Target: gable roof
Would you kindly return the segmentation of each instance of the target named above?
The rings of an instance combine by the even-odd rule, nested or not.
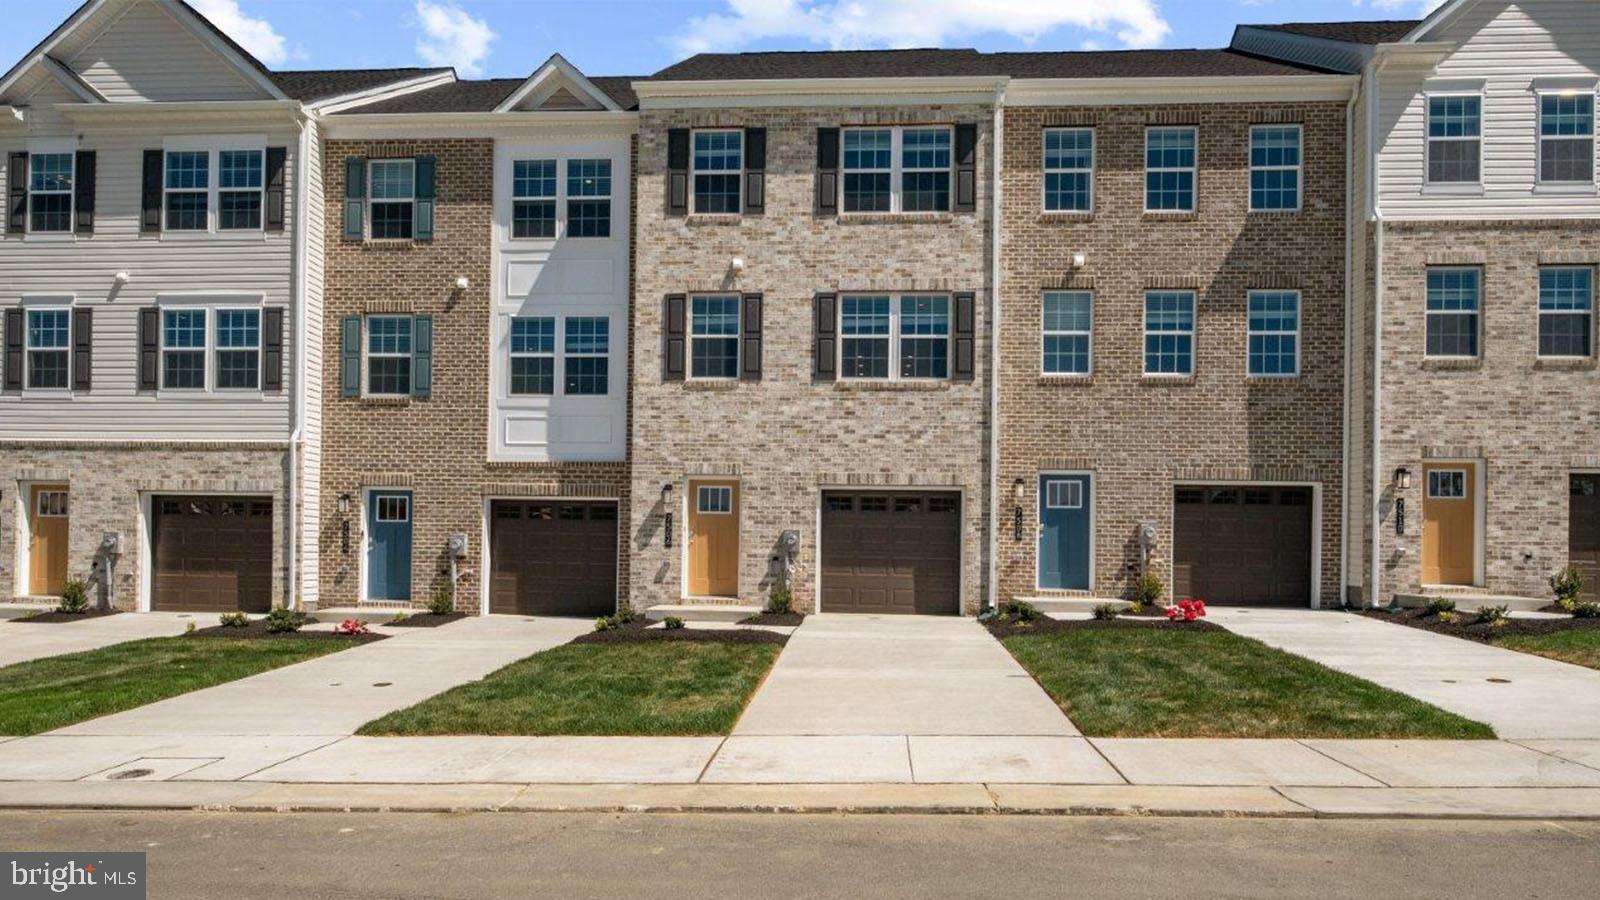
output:
[[[467,112],[489,112],[497,109],[527,80],[520,78],[461,80],[336,112],[335,115],[358,114],[413,114]],[[622,110],[637,109],[638,101],[630,84],[638,78],[631,76],[602,76],[588,79]]]
[[[426,75],[439,75],[453,71],[448,67],[403,67],[375,69],[337,69],[273,71],[269,76],[284,94],[290,98],[306,102],[368,90]]]
[[[1240,26],[1347,43],[1370,45],[1400,41],[1413,31],[1423,20],[1409,19],[1405,20],[1382,20],[1339,22],[1308,22]]]
[[[583,103],[583,97],[605,109],[617,109],[616,101],[601,90],[577,68],[563,58],[559,53],[555,53],[496,107],[496,111],[510,111],[529,98],[538,94],[551,85],[556,85],[556,90],[566,89],[579,103]]]

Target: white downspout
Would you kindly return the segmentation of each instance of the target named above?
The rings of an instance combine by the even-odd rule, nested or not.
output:
[[[1360,221],[1355,210],[1354,151],[1352,138],[1355,106],[1360,96],[1361,85],[1358,79],[1347,102],[1345,113],[1346,183],[1346,237],[1344,278],[1345,325],[1343,379],[1344,412],[1342,426],[1341,516],[1340,539],[1340,589],[1339,606],[1345,606],[1350,580],[1349,547],[1351,451],[1352,369],[1355,357],[1351,342],[1354,332],[1354,318],[1352,282],[1353,264],[1353,242],[1356,230],[1355,223]],[[1321,597],[1313,597],[1313,608],[1320,605]]]
[[[295,203],[291,274],[292,283],[291,308],[295,328],[293,393],[291,403],[293,428],[289,440],[289,469],[286,488],[289,539],[286,552],[288,569],[286,607],[300,608],[301,576],[298,565],[298,544],[302,534],[301,517],[298,508],[300,454],[304,425],[303,407],[306,375],[305,354],[306,328],[305,269],[309,191],[308,167],[310,134],[307,125],[309,116],[301,106],[295,174]]]
[[[1368,85],[1368,118],[1366,160],[1368,167],[1368,200],[1375,229],[1372,264],[1373,278],[1373,314],[1372,407],[1370,427],[1370,442],[1372,449],[1369,495],[1370,505],[1370,567],[1366,593],[1367,605],[1374,608],[1379,607],[1381,519],[1381,464],[1382,438],[1381,427],[1382,387],[1382,327],[1384,319],[1384,222],[1378,186],[1377,123],[1381,93],[1378,80],[1385,60],[1380,59],[1372,64]]]
[[[987,606],[998,609],[998,554],[1001,541],[1001,524],[999,518],[1000,383],[1001,267],[1001,236],[1003,128],[1006,80],[1002,80],[996,90],[992,134],[990,302],[989,318],[990,360],[989,393],[990,403],[989,426],[989,552]]]

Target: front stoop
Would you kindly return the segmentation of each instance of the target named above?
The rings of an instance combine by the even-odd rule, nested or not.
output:
[[[1417,593],[1398,593],[1394,595],[1394,605],[1409,609],[1424,608],[1433,600],[1442,598],[1454,600],[1459,611],[1472,612],[1484,606],[1506,606],[1511,612],[1536,612],[1552,603],[1551,599],[1485,593],[1468,588],[1429,588]]]
[[[736,622],[761,613],[762,607],[754,605],[695,603],[686,604],[659,604],[645,609],[645,617],[653,621],[660,621],[670,616],[679,618],[687,623],[704,622]]]
[[[1126,611],[1131,605],[1128,601],[1118,598],[1083,596],[1038,596],[1034,597],[1017,597],[1014,601],[1029,603],[1041,612],[1048,614],[1067,613],[1091,613],[1100,605],[1110,605],[1120,611]]]
[[[341,622],[348,619],[355,619],[368,624],[384,624],[393,620],[397,614],[404,612],[408,615],[423,613],[428,610],[394,606],[387,607],[362,606],[358,607],[331,607],[312,610],[307,612],[322,622]]]

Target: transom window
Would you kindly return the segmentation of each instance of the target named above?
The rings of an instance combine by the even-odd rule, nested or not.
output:
[[[510,383],[509,390],[512,395],[552,395],[555,391],[555,319],[551,317],[514,317],[511,321],[510,346]]]
[[[707,214],[737,213],[741,211],[741,193],[743,146],[743,132],[738,130],[694,131],[692,160],[693,174],[694,212]]]
[[[248,231],[261,229],[264,205],[265,173],[264,149],[197,150],[172,150],[165,153],[164,180],[164,224],[167,231]]]
[[[1083,507],[1083,482],[1076,479],[1059,479],[1046,481],[1046,508],[1053,508],[1077,509]]]
[[[70,310],[65,308],[55,309],[28,309],[25,339],[27,364],[27,387],[35,389],[67,389],[70,385]]]
[[[1432,183],[1477,183],[1480,178],[1481,118],[1481,97],[1475,96],[1433,96],[1428,98],[1427,119],[1427,182]]]
[[[1162,127],[1146,129],[1146,211],[1186,212],[1195,210],[1195,194],[1197,131],[1194,127]]]
[[[842,134],[843,208],[844,212],[949,212],[952,157],[952,131],[947,127],[846,128]]]
[[[1466,497],[1466,471],[1457,469],[1434,469],[1428,471],[1428,498],[1433,499],[1462,499]]]
[[[942,295],[844,295],[840,304],[840,327],[841,377],[848,379],[944,379],[949,377],[949,297]]]
[[[1252,376],[1275,377],[1294,376],[1298,374],[1298,347],[1300,294],[1292,291],[1251,291],[1248,296],[1248,374]]]
[[[575,159],[567,161],[567,237],[609,237],[611,233],[612,164],[610,159]]]
[[[1150,291],[1145,294],[1145,375],[1192,375],[1194,370],[1195,296],[1193,292]]]
[[[412,390],[413,346],[413,318],[409,316],[372,316],[367,319],[367,394],[379,396],[409,396]]]
[[[1430,268],[1427,272],[1426,345],[1425,354],[1431,357],[1477,357],[1479,350],[1480,270],[1476,268]]]
[[[407,495],[388,494],[375,497],[376,513],[376,521],[381,522],[406,522],[410,520],[410,504],[411,498]]]
[[[1539,295],[1539,357],[1589,357],[1592,353],[1594,296],[1593,291],[1593,269],[1589,267],[1545,267],[1540,270]]]
[[[555,160],[516,160],[513,164],[513,201],[512,234],[513,238],[552,238],[556,236],[557,164]]]
[[[1297,125],[1252,126],[1250,133],[1250,207],[1252,211],[1291,211],[1300,209],[1301,155],[1302,129]]]
[[[1539,181],[1553,183],[1592,183],[1594,179],[1594,93],[1578,94],[1542,94],[1539,98]]]
[[[73,211],[74,153],[30,153],[28,173],[28,231],[36,233],[70,232],[72,228]]]
[[[170,390],[203,390],[206,385],[206,346],[207,314],[205,309],[170,309],[162,311],[162,388]]]
[[[36,513],[40,517],[63,518],[69,516],[69,492],[65,490],[41,490],[36,493],[37,502]]]
[[[564,368],[564,392],[568,395],[606,395],[609,389],[609,319],[605,317],[569,317],[565,319]]]
[[[258,389],[260,385],[261,348],[260,323],[261,311],[256,309],[218,309],[216,313],[216,388],[221,389]]]
[[[738,352],[740,320],[740,297],[736,295],[698,296],[692,298],[690,333],[691,378],[733,379],[738,376]]]
[[[732,514],[732,486],[697,486],[697,511],[702,514]]]
[[[1085,291],[1046,292],[1043,296],[1043,373],[1054,375],[1090,375],[1092,364],[1091,336],[1092,322],[1092,295]]]
[[[1052,211],[1089,212],[1093,207],[1094,130],[1090,128],[1046,128],[1044,132],[1044,210]]]
[[[413,237],[415,208],[415,160],[407,159],[373,160],[368,167],[370,207],[370,235],[372,239],[409,239]]]

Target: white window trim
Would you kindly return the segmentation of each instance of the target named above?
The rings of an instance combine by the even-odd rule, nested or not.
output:
[[[262,306],[220,305],[209,309],[208,316],[208,341],[209,363],[207,368],[208,390],[232,395],[261,393],[264,376],[264,356],[263,341],[265,322]],[[254,387],[224,387],[217,383],[220,370],[220,354],[224,352],[248,352],[252,350],[256,353],[256,383]],[[226,312],[254,312],[256,316],[256,342],[253,347],[222,347],[219,340],[221,314]]]
[[[70,490],[66,487],[33,487],[34,499],[33,514],[35,518],[70,518]],[[64,502],[63,511],[59,513],[47,512],[45,508],[45,499],[54,496],[61,496]]]
[[[208,307],[165,306],[159,309],[158,324],[159,338],[158,393],[174,396],[209,393],[214,387],[214,366],[212,357],[213,339],[213,317]],[[189,388],[167,387],[165,375],[168,369],[168,352],[201,352],[203,360],[203,377],[201,386]],[[202,344],[198,347],[173,348],[167,345],[166,317],[170,314],[181,312],[198,312],[202,318]]]
[[[76,143],[54,141],[47,143],[30,143],[26,150],[28,157],[27,206],[23,230],[24,236],[38,240],[59,240],[73,237],[76,233],[77,222],[76,213],[76,197],[78,185]],[[69,175],[71,186],[68,191],[35,191],[31,185],[35,168],[35,157],[47,155],[66,155],[70,162]],[[37,231],[33,229],[33,199],[35,195],[58,196],[64,194],[68,196],[68,226],[65,230]]]
[[[509,172],[510,190],[509,218],[506,224],[506,240],[517,242],[554,241],[560,237],[564,220],[564,209],[561,198],[564,186],[563,171],[563,159],[552,157],[518,156],[511,159]],[[515,233],[516,205],[524,202],[538,203],[547,202],[552,204],[554,233],[549,237],[529,236],[518,237]],[[518,163],[550,163],[554,170],[554,192],[547,196],[521,195],[517,194],[516,169]]]
[[[1052,290],[1041,293],[1040,373],[1043,377],[1055,379],[1083,379],[1092,377],[1095,363],[1094,332],[1095,309],[1094,292],[1089,290]],[[1090,313],[1089,327],[1085,330],[1049,330],[1044,323],[1045,314],[1044,299],[1051,294],[1082,294],[1089,297]],[[1082,335],[1088,339],[1088,368],[1082,372],[1058,372],[1047,370],[1045,363],[1047,355],[1045,348],[1045,339],[1051,336],[1073,336]]]
[[[930,124],[926,125],[864,125],[841,128],[837,208],[841,216],[900,215],[913,216],[943,216],[953,213],[955,189],[955,141],[954,126]],[[908,172],[935,172],[946,171],[950,176],[948,184],[949,207],[942,210],[903,210],[902,175]],[[905,168],[903,162],[903,137],[906,130],[943,130],[950,138],[950,165],[943,168]],[[844,134],[853,131],[885,131],[891,132],[890,168],[846,168],[844,164]],[[886,211],[876,210],[846,211],[844,204],[846,174],[890,174],[890,209]]]
[[[1046,509],[1082,509],[1084,505],[1083,498],[1084,482],[1073,478],[1051,479],[1047,477],[1045,481]],[[1059,487],[1068,489],[1058,492]],[[1059,493],[1064,493],[1066,497],[1060,497]]]
[[[266,136],[252,136],[188,137],[167,139],[163,143],[161,182],[162,191],[160,231],[164,239],[206,237],[259,238],[264,236],[267,212],[265,194],[268,178],[266,167]],[[262,183],[259,189],[261,216],[256,228],[219,228],[220,156],[221,151],[243,151],[260,153],[262,163]],[[207,194],[206,228],[202,229],[168,229],[167,224],[167,198],[169,193],[202,193],[200,189],[168,189],[166,181],[168,156],[175,152],[203,152],[208,153],[207,186],[203,192]],[[228,189],[228,193],[243,192],[249,189]]]
[[[1303,298],[1300,290],[1256,289],[1247,292],[1246,320],[1247,338],[1245,348],[1247,378],[1267,380],[1291,379],[1300,377],[1302,368],[1303,344],[1301,337],[1301,328],[1303,321]],[[1250,339],[1256,335],[1267,336],[1291,336],[1295,338],[1294,370],[1289,373],[1255,373],[1250,371]],[[1292,332],[1277,330],[1257,331],[1250,327],[1250,303],[1257,295],[1284,295],[1292,295],[1295,299],[1295,328]]]
[[[607,313],[584,313],[562,314],[558,327],[557,346],[559,350],[556,376],[558,380],[556,387],[559,396],[589,399],[614,396],[617,386],[617,372],[609,363],[613,356],[612,348],[616,333],[611,327],[614,317]],[[569,393],[566,389],[565,378],[566,360],[571,359],[587,359],[600,358],[608,360],[606,392],[602,393]],[[606,321],[606,352],[572,352],[567,350],[567,325],[574,319],[598,319]]]
[[[1596,166],[1593,159],[1597,144],[1596,136],[1597,120],[1600,116],[1600,101],[1597,101],[1595,90],[1591,87],[1587,90],[1564,90],[1552,89],[1535,91],[1535,183],[1541,187],[1577,189],[1593,188],[1596,183]],[[1547,141],[1578,141],[1589,140],[1591,152],[1591,177],[1587,180],[1568,181],[1544,179],[1542,174],[1543,144]],[[1591,129],[1589,135],[1571,135],[1547,136],[1543,134],[1544,101],[1545,97],[1572,97],[1587,95],[1591,100]]]
[[[259,294],[191,294],[178,293],[161,295],[157,299],[158,356],[157,397],[182,397],[217,396],[230,399],[261,395],[265,372],[265,355],[263,346],[265,321],[264,297]],[[257,388],[216,388],[216,311],[233,311],[254,311],[258,313],[257,370]],[[205,384],[203,388],[165,388],[166,351],[165,314],[170,311],[203,310],[206,318],[205,345],[206,361]]]
[[[1431,193],[1481,193],[1483,182],[1483,161],[1485,120],[1484,93],[1479,90],[1467,91],[1442,91],[1423,93],[1423,121],[1422,134],[1424,141],[1422,160],[1422,181],[1424,189]],[[1476,141],[1478,145],[1478,181],[1447,181],[1435,182],[1430,179],[1430,167],[1431,147],[1434,141],[1448,142]],[[1458,97],[1476,98],[1479,102],[1479,128],[1477,137],[1431,137],[1431,108],[1433,99],[1445,99]]]
[[[1483,350],[1483,269],[1477,266],[1427,266],[1424,271],[1424,289],[1423,296],[1425,317],[1424,322],[1423,342],[1424,358],[1443,360],[1470,360],[1481,359]],[[1427,274],[1434,271],[1471,271],[1478,273],[1476,309],[1470,312],[1459,310],[1432,310],[1428,308],[1427,285]],[[1428,327],[1434,316],[1466,316],[1471,314],[1476,320],[1476,342],[1477,352],[1473,354],[1433,354],[1428,351]]]
[[[1304,174],[1305,146],[1303,125],[1296,123],[1280,124],[1259,124],[1251,126],[1247,135],[1247,192],[1250,212],[1267,214],[1298,213],[1303,210],[1306,184]],[[1296,173],[1296,202],[1293,207],[1277,208],[1259,208],[1255,206],[1253,186],[1248,179],[1257,171],[1267,172],[1278,171],[1292,171]],[[1299,161],[1294,166],[1274,165],[1255,165],[1252,157],[1256,131],[1268,129],[1278,130],[1291,129],[1297,134],[1297,157]]]
[[[1159,126],[1146,126],[1142,148],[1143,162],[1142,171],[1144,184],[1142,186],[1143,193],[1144,213],[1154,215],[1185,215],[1194,213],[1198,208],[1199,193],[1198,166],[1200,150],[1197,126],[1184,126],[1163,125]],[[1150,135],[1156,131],[1186,131],[1193,135],[1194,164],[1187,167],[1149,167]],[[1150,194],[1148,186],[1148,174],[1162,172],[1188,172],[1191,176],[1191,204],[1185,208],[1153,208],[1149,206]]]
[[[615,159],[607,155],[572,156],[562,160],[557,188],[561,195],[558,208],[558,222],[557,233],[559,237],[583,241],[616,239],[616,219],[615,190],[619,167]],[[574,202],[595,202],[608,201],[608,233],[604,236],[570,235],[570,205]],[[603,161],[609,163],[608,190],[605,194],[575,195],[569,191],[570,172],[573,162]]]
[[[951,333],[954,323],[954,303],[952,295],[939,292],[863,292],[839,293],[836,320],[837,345],[835,367],[839,381],[877,383],[885,382],[940,383],[950,382],[953,362],[951,354]],[[885,336],[872,335],[854,339],[878,340],[887,338],[889,345],[887,377],[851,376],[844,375],[843,348],[846,337],[843,330],[844,298],[889,297],[889,333]],[[901,335],[902,299],[919,297],[942,298],[946,301],[947,330],[943,338],[946,346],[946,377],[914,377],[899,375],[902,356],[901,345],[902,339],[937,339],[933,336]]]
[[[403,358],[411,362],[411,367],[414,371],[415,342],[415,315],[387,313],[383,314],[369,314],[364,317],[362,323],[362,396],[385,399],[397,399],[411,397],[416,385],[408,382],[409,390],[403,393],[397,392],[374,393],[371,389],[371,360]],[[408,322],[410,339],[408,352],[372,352],[371,347],[372,330],[371,323],[375,320],[387,319],[404,320]]]
[[[71,397],[73,340],[72,329],[72,312],[75,306],[75,296],[29,296],[22,299],[23,319],[23,381],[22,396],[27,397]],[[61,311],[67,313],[68,334],[66,348],[35,348],[31,342],[31,329],[29,323],[29,314],[36,311]],[[60,388],[48,388],[32,387],[32,353],[37,349],[66,352],[67,358],[67,386]]]
[[[1198,366],[1198,293],[1193,290],[1148,289],[1140,294],[1141,308],[1142,336],[1140,346],[1142,377],[1149,379],[1185,379],[1194,377]],[[1149,312],[1147,304],[1148,296],[1153,293],[1186,294],[1190,300],[1190,328],[1186,331],[1152,331],[1149,327]],[[1149,370],[1149,355],[1146,345],[1148,337],[1152,335],[1183,335],[1188,334],[1190,340],[1189,367],[1187,371],[1175,372],[1153,372]]]
[[[1041,210],[1048,215],[1092,215],[1095,208],[1095,169],[1098,153],[1096,129],[1092,126],[1055,126],[1042,129],[1041,142],[1042,158],[1042,174],[1047,177],[1041,178]],[[1090,137],[1090,164],[1089,168],[1051,168],[1048,164],[1048,139],[1051,132],[1087,132]],[[1053,208],[1048,205],[1048,176],[1052,174],[1088,174],[1088,208],[1078,209]]]
[[[416,219],[416,157],[388,157],[367,160],[366,172],[365,201],[366,207],[363,225],[365,230],[365,241],[415,241]],[[411,233],[404,237],[375,237],[373,233],[374,220],[373,207],[377,203],[388,204],[408,203],[411,208],[412,224]],[[410,189],[407,198],[388,197],[380,199],[374,198],[373,187],[378,166],[386,164],[402,164],[409,165],[411,170]]]
[[[697,515],[733,515],[733,489],[731,485],[712,485],[700,484],[696,486],[695,511]],[[727,501],[727,509],[709,510],[704,508],[704,499],[709,494],[726,495]]]
[[[1427,477],[1428,482],[1424,487],[1427,499],[1432,500],[1455,502],[1472,499],[1468,487],[1469,481],[1466,468],[1436,468],[1428,470]],[[1462,493],[1458,495],[1443,495],[1434,493],[1434,475],[1460,475],[1462,486]]]
[[[687,338],[688,342],[685,377],[692,381],[723,382],[739,381],[742,358],[743,303],[741,294],[729,293],[703,293],[690,295],[688,301],[687,320],[688,331]],[[716,340],[729,339],[727,335],[697,335],[694,330],[694,302],[698,299],[730,299],[735,300],[735,312],[736,330],[732,338],[735,344],[735,370],[732,376],[694,376],[695,342],[697,338]]]
[[[707,128],[690,130],[690,156],[689,189],[691,213],[695,215],[739,215],[743,213],[746,163],[748,149],[745,145],[745,136],[742,129],[734,128]],[[714,213],[698,210],[698,196],[694,188],[696,176],[702,172],[695,167],[696,157],[694,140],[698,135],[711,133],[736,133],[740,135],[739,154],[739,168],[735,170],[705,170],[705,174],[718,175],[735,175],[737,197],[735,211]]]
[[[411,506],[412,498],[410,493],[404,492],[390,492],[375,491],[373,498],[373,521],[377,524],[397,524],[408,523],[412,521]],[[402,515],[397,517],[393,516],[387,517],[383,516],[385,501],[401,503]]]
[[[507,353],[506,380],[503,399],[519,400],[560,397],[562,385],[560,355],[557,351],[561,340],[562,317],[558,315],[533,315],[513,314],[506,317],[506,341]],[[551,391],[547,393],[517,393],[512,390],[513,378],[513,361],[517,359],[534,359],[547,358],[552,360],[551,369],[552,376]],[[549,352],[537,351],[515,351],[513,341],[515,322],[519,320],[547,320],[551,322],[551,348]]]
[[[1539,292],[1540,296],[1536,300],[1538,317],[1536,321],[1535,342],[1536,359],[1561,361],[1568,360],[1586,360],[1594,358],[1596,341],[1595,330],[1597,300],[1596,295],[1596,273],[1594,267],[1578,265],[1547,265],[1538,267],[1538,272],[1541,277],[1545,270],[1586,270],[1590,272],[1590,285],[1589,308],[1586,314],[1589,320],[1588,328],[1591,352],[1587,355],[1563,354],[1544,354],[1540,350],[1544,317],[1548,315],[1573,315],[1580,314],[1578,310],[1545,310],[1542,305],[1542,288]]]

